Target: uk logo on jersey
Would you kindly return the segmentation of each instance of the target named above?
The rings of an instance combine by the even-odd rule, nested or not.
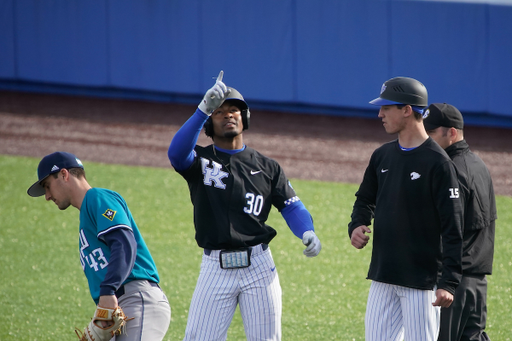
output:
[[[205,185],[209,186],[213,186],[220,189],[225,189],[226,185],[222,181],[222,179],[228,177],[229,173],[222,171],[222,165],[212,160],[212,167],[210,167],[210,160],[201,157],[202,174],[203,172],[204,177],[203,181]]]
[[[116,211],[115,211],[111,209],[107,209],[102,215],[111,221],[113,221],[114,218],[116,214]]]

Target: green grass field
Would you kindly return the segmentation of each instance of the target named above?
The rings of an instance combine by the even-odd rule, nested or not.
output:
[[[40,198],[30,198],[25,191],[36,179],[36,169],[39,159],[0,155],[0,335],[0,340],[75,340],[74,327],[84,328],[96,307],[89,294],[78,256],[78,210],[72,207],[62,212],[52,203]],[[303,246],[300,240],[293,235],[279,213],[274,208],[268,223],[277,229],[278,235],[270,244],[278,268],[283,294],[283,340],[309,341],[332,340],[364,340],[364,318],[367,295],[370,283],[366,278],[372,248],[357,250],[350,245],[347,228],[357,186],[349,184],[293,180],[293,186],[314,217],[316,231],[322,241],[323,249],[318,257],[310,259],[302,255]],[[88,180],[92,186],[108,188],[119,192],[126,200],[157,264],[161,279],[161,284],[171,303],[172,320],[165,340],[181,340],[184,335],[189,305],[199,271],[202,250],[196,245],[192,220],[192,209],[185,181],[171,169],[120,166],[85,162]],[[512,198],[499,196],[498,201],[498,213],[494,273],[489,279],[488,304],[488,333],[493,340],[511,340],[512,323],[510,316],[512,277]],[[228,340],[245,340],[240,316],[238,311],[229,330]]]

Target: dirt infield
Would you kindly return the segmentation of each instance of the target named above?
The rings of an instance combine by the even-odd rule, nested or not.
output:
[[[83,160],[99,162],[171,168],[167,156],[167,148],[174,134],[195,110],[197,106],[137,101],[0,91],[0,154],[32,156],[38,158],[57,150],[65,150],[76,154]],[[252,109],[251,128],[243,134],[245,143],[279,162],[290,178],[357,183],[361,181],[364,170],[374,149],[395,137],[386,134],[379,120],[264,111]],[[481,157],[490,169],[497,194],[512,196],[512,130],[467,126],[465,130],[465,136],[473,151]],[[211,142],[202,133],[199,142],[202,146]]]

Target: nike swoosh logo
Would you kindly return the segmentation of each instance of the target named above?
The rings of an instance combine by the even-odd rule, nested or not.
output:
[[[274,266],[275,267],[271,268],[272,273],[274,271],[276,267]]]
[[[257,171],[255,171],[251,170],[250,172],[252,176],[253,175],[257,174],[261,172],[261,170]]]
[[[384,173],[388,171],[390,169],[381,169],[381,173]]]

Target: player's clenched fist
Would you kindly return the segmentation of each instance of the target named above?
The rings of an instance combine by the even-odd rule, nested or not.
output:
[[[201,111],[209,116],[218,108],[219,108],[224,101],[226,97],[230,91],[227,87],[222,81],[223,75],[223,71],[221,70],[217,78],[215,85],[207,91],[203,99],[198,107]]]
[[[367,244],[369,240],[369,236],[368,236],[364,233],[371,233],[371,230],[366,226],[362,225],[354,229],[351,235],[351,243],[355,248],[360,249],[364,248]]]
[[[453,300],[453,294],[443,289],[437,289],[436,292],[436,301],[431,304],[434,306],[438,306],[442,307],[447,308],[452,304]]]
[[[321,250],[321,244],[319,239],[315,233],[314,231],[310,230],[303,233],[302,243],[308,247],[302,252],[308,257],[314,257],[318,255]]]

